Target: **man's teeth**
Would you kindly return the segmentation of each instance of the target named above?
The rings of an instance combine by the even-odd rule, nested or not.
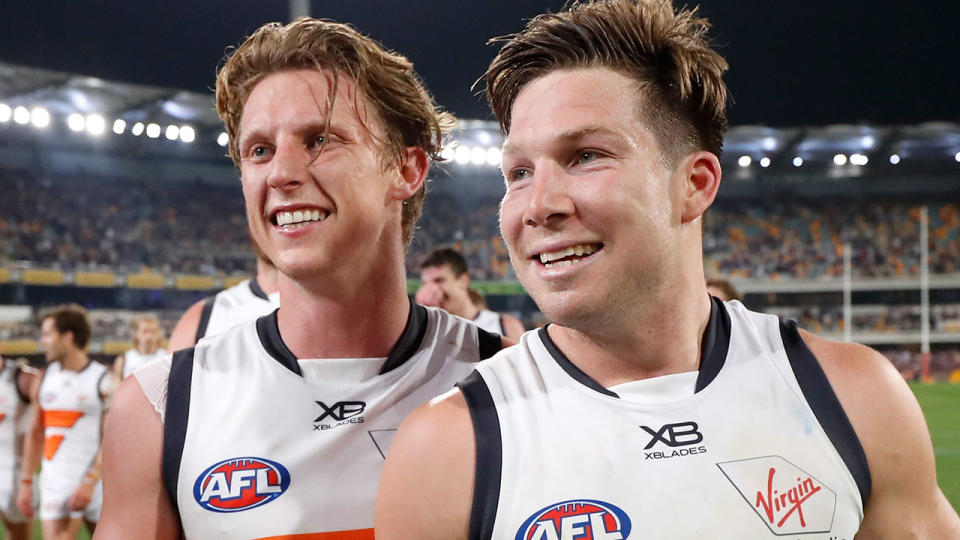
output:
[[[578,258],[591,255],[600,249],[598,244],[579,244],[574,246],[568,247],[557,251],[541,253],[539,257],[542,264],[550,266],[564,267],[572,265],[577,260],[558,260],[574,256]]]
[[[317,209],[311,210],[282,211],[276,214],[276,219],[277,225],[282,226],[296,225],[303,223],[321,221],[327,217],[327,212]]]

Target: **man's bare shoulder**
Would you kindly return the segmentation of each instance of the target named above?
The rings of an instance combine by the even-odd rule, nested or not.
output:
[[[181,316],[173,331],[168,342],[167,350],[171,352],[193,346],[196,341],[196,334],[199,326],[206,301],[206,298],[196,302],[187,309]]]

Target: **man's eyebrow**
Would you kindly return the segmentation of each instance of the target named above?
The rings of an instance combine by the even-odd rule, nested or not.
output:
[[[317,132],[321,133],[325,133],[327,126],[325,119],[308,120],[293,126],[285,126],[291,129],[296,133],[300,135]],[[263,129],[259,127],[255,127],[249,131],[243,132],[241,127],[241,133],[239,139],[239,146],[243,147],[245,143],[251,140],[263,139],[269,137],[270,129]]]
[[[566,130],[560,132],[555,136],[551,138],[551,144],[569,144],[591,135],[597,135],[617,138],[625,142],[630,142],[630,138],[620,131],[602,126],[594,126],[590,125]],[[502,150],[502,154],[505,155],[519,153],[522,146],[512,142],[508,139]]]

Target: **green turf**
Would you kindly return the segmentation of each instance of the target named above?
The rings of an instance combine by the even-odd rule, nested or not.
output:
[[[930,430],[936,458],[938,482],[942,490],[955,509],[960,510],[960,384],[939,383],[930,385],[922,384],[912,384],[911,386],[923,410]]]

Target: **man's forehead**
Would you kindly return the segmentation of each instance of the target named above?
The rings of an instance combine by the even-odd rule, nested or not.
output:
[[[240,132],[244,132],[246,126],[253,130],[263,124],[280,119],[286,120],[297,119],[308,121],[303,115],[312,116],[311,122],[318,118],[326,119],[332,100],[334,119],[342,122],[358,121],[365,122],[369,116],[367,100],[362,91],[358,89],[357,84],[350,76],[330,70],[289,70],[272,73],[261,80],[254,86],[246,100],[241,117]],[[289,118],[278,117],[276,107],[281,107],[290,111]]]

